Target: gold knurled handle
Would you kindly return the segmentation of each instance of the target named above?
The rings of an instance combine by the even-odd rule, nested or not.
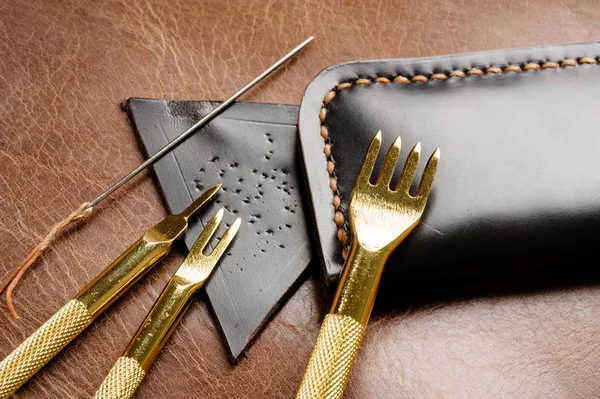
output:
[[[14,392],[59,352],[73,339],[92,323],[92,318],[84,304],[73,298],[35,332],[22,343],[0,363],[0,398],[4,399],[9,397]]]
[[[365,327],[351,317],[338,314],[326,314],[298,392],[296,399],[334,399],[341,398],[347,382],[363,336]]]
[[[117,361],[96,392],[93,399],[127,399],[132,396],[145,376],[145,372],[136,360],[128,357],[120,357]]]

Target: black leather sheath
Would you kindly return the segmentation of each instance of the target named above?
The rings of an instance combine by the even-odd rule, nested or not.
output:
[[[218,183],[224,184],[216,197],[199,218],[193,218],[185,238],[186,247],[191,248],[202,228],[218,208],[225,207],[224,223],[230,223],[237,217],[242,217],[242,225],[236,238],[206,286],[207,295],[230,352],[232,360],[237,360],[306,268],[310,260],[310,241],[306,239],[308,218],[303,207],[302,183],[299,165],[296,127],[298,107],[294,106],[237,103],[233,105],[155,164],[154,170],[168,206],[173,213],[180,212],[206,189]],[[126,108],[147,154],[153,154],[215,108],[218,103],[186,101],[169,101],[132,98],[126,102]],[[224,225],[216,236],[224,232]]]
[[[379,129],[383,134],[383,145],[376,168],[377,172],[386,150],[396,136],[402,136],[401,163],[415,143],[420,140],[423,150],[417,177],[422,172],[426,159],[438,146],[441,150],[441,160],[430,198],[422,222],[392,256],[384,270],[383,283],[398,288],[414,279],[457,279],[508,274],[517,279],[524,270],[563,262],[559,273],[564,276],[575,266],[569,259],[582,254],[593,254],[597,250],[600,236],[600,86],[600,43],[589,43],[497,51],[427,58],[352,62],[327,68],[307,86],[300,110],[299,132],[319,255],[327,281],[334,281],[343,266],[339,229],[347,229],[347,202],[362,160],[371,139]],[[341,198],[340,210],[345,224],[338,226],[334,221],[334,195]],[[324,152],[326,143],[330,145],[329,158]]]

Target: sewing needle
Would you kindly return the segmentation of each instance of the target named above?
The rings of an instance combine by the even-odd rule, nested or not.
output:
[[[206,124],[225,109],[238,98],[272,72],[284,63],[314,39],[311,36],[292,50],[287,54],[263,72],[241,89],[221,104],[207,115],[192,126],[141,164],[136,168],[95,199],[87,204],[84,209],[92,208],[144,169],[155,162],[173,148],[183,141],[198,129]]]

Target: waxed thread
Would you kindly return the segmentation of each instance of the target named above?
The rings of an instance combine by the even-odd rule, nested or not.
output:
[[[427,76],[421,74],[409,77],[399,75],[394,77],[377,76],[371,79],[365,78],[358,78],[351,82],[340,83],[327,93],[324,98],[319,114],[320,124],[320,132],[325,144],[324,153],[327,160],[327,168],[330,178],[330,188],[333,193],[334,221],[338,228],[337,237],[342,249],[342,258],[346,259],[349,251],[348,230],[346,218],[340,209],[341,203],[341,197],[337,185],[338,180],[335,171],[335,160],[332,153],[332,146],[327,127],[325,123],[328,105],[339,91],[359,85],[370,85],[374,83],[388,84],[393,83],[407,84],[420,82],[424,83],[434,80],[442,81],[451,78],[463,78],[469,76],[482,76],[487,74],[518,73],[531,70],[554,69],[577,66],[583,64],[598,64],[600,58],[584,57],[577,59],[566,59],[559,62],[550,61],[542,62],[528,62],[522,65],[510,64],[504,67],[491,66],[484,69],[480,68],[470,68],[466,70],[453,70],[448,73],[434,73]]]
[[[92,212],[93,208],[88,206],[88,202],[82,204],[66,218],[55,224],[49,233],[45,237],[26,257],[4,282],[0,286],[0,294],[6,289],[6,299],[8,308],[13,318],[18,319],[19,317],[14,307],[12,300],[12,292],[23,275],[37,259],[45,249],[49,247],[59,234],[70,224],[86,217]]]

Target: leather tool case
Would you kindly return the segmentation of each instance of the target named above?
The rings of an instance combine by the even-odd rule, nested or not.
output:
[[[582,43],[425,58],[349,62],[327,68],[308,85],[299,107],[269,104],[237,103],[154,167],[171,211],[182,209],[196,193],[195,185],[206,186],[224,181],[223,203],[241,214],[252,233],[244,236],[206,289],[234,359],[239,356],[309,263],[311,242],[325,282],[334,283],[343,265],[348,243],[346,203],[369,141],[378,130],[383,131],[383,150],[398,136],[402,137],[401,161],[418,140],[423,148],[417,176],[422,172],[427,157],[439,146],[442,158],[422,222],[390,258],[384,272],[377,306],[451,295],[473,282],[479,293],[489,294],[502,281],[535,283],[549,277],[553,284],[594,274],[594,266],[576,259],[597,251],[600,232],[600,86],[600,43]],[[152,153],[212,109],[215,103],[130,99],[128,111],[148,153]],[[278,148],[282,141],[266,134],[285,136],[285,149]],[[199,230],[193,228],[186,241],[189,246]],[[259,220],[256,215],[270,215],[273,219]],[[386,151],[381,151],[376,171]],[[297,123],[299,142],[294,140]],[[279,259],[264,255],[278,253]]]
[[[441,150],[441,160],[423,221],[390,258],[382,276],[383,290],[388,286],[410,290],[414,282],[437,280],[440,286],[465,279],[516,278],[522,273],[544,274],[553,269],[563,277],[575,268],[590,265],[573,262],[573,257],[596,252],[600,235],[600,85],[600,43],[584,43],[424,58],[351,62],[327,68],[310,83],[305,92],[299,115],[299,132],[319,257],[326,281],[334,281],[342,268],[344,251],[347,246],[347,203],[354,181],[371,138],[380,129],[383,134],[382,148],[386,149],[397,135],[402,137],[403,146],[400,159],[404,160],[415,143],[420,141],[423,149],[417,176],[422,172],[426,159],[438,146]],[[376,171],[386,153],[381,150]],[[427,290],[428,284],[418,284],[419,289]]]

